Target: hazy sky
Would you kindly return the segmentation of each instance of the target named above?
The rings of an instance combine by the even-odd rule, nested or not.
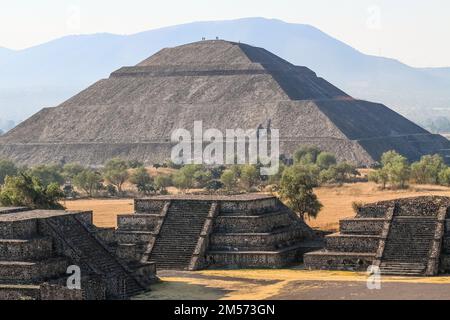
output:
[[[247,17],[257,17],[276,18],[289,22],[310,24],[365,53],[395,58],[414,66],[450,66],[450,1],[446,0],[289,0],[126,0],[0,0],[0,46],[15,49],[21,49],[48,41],[69,34],[108,32],[120,34],[128,34],[165,26],[201,20],[220,20]]]

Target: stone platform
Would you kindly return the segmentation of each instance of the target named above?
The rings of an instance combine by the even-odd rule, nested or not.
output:
[[[245,268],[254,267],[277,268],[301,261],[304,253],[313,250],[320,244],[313,242],[314,232],[291,211],[280,202],[276,197],[258,194],[232,196],[162,196],[135,200],[135,214],[119,216],[116,235],[118,256],[131,261],[156,262],[159,269],[196,270],[211,267]]]
[[[117,258],[108,246],[104,238],[105,230],[97,228],[92,224],[92,212],[88,211],[84,212],[52,210],[29,210],[25,208],[0,208],[0,299],[74,300],[115,299],[124,299],[143,291],[155,280],[155,265],[150,263],[129,265]],[[81,290],[75,290],[67,289],[68,271],[69,266],[78,266],[81,272],[80,276]]]
[[[311,269],[349,270],[366,271],[369,266],[379,267],[382,274],[389,275],[432,276],[442,272],[450,272],[450,219],[449,215],[450,205],[450,198],[440,197],[420,197],[381,202],[364,206],[358,209],[355,219],[345,219],[340,222],[340,232],[326,237],[326,249],[306,254],[305,259],[305,266]]]

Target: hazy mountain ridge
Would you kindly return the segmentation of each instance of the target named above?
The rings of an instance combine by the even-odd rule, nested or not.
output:
[[[265,48],[295,64],[307,66],[337,86],[355,97],[384,103],[414,120],[418,120],[439,115],[450,116],[450,68],[412,68],[396,60],[366,55],[309,25],[291,24],[276,20],[257,18],[212,22],[199,22],[158,29],[127,36],[108,34],[69,36],[27,49],[13,52],[0,50],[0,117],[21,120],[43,107],[56,105],[98,79],[107,77],[113,71],[124,65],[134,65],[163,48],[198,41],[203,37],[213,39],[217,36],[223,39],[243,42]]]

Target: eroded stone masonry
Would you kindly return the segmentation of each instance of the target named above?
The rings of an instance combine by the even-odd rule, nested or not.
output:
[[[359,208],[357,216],[353,219],[345,219],[340,222],[340,232],[326,237],[326,248],[319,251],[305,254],[305,266],[312,269],[349,270],[356,270],[365,271],[371,265],[379,266],[382,274],[391,275],[431,276],[441,273],[448,273],[450,269],[450,198],[440,197],[420,197],[375,203]]]
[[[135,200],[136,214],[119,216],[116,235],[118,256],[129,261],[155,261],[159,269],[196,270],[208,267],[282,267],[302,260],[303,254],[321,245],[314,241],[315,234],[309,227],[275,197],[259,195],[243,195],[230,197],[206,196],[162,197]]]

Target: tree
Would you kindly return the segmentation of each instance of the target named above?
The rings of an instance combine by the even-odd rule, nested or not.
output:
[[[1,160],[0,161],[0,184],[3,185],[7,176],[15,176],[18,174],[19,170],[15,164],[11,161],[3,159]]]
[[[127,164],[129,168],[136,169],[142,167],[144,167],[144,164],[141,162],[137,160],[132,160],[128,161],[128,164]]]
[[[74,176],[73,181],[74,185],[78,188],[84,191],[89,197],[93,197],[95,192],[101,189],[102,183],[102,178],[100,174],[90,169],[86,169]]]
[[[158,175],[155,179],[155,184],[156,190],[158,190],[160,192],[166,192],[167,188],[172,185],[172,178],[168,175]]]
[[[304,220],[306,215],[310,218],[316,218],[323,207],[314,193],[313,189],[316,184],[316,182],[309,172],[301,166],[293,166],[284,170],[280,186],[280,193],[281,197],[286,203],[289,208],[298,214],[300,218]]]
[[[370,178],[378,183],[382,183],[384,187],[387,180],[391,186],[397,188],[405,188],[410,178],[410,167],[406,158],[394,151],[388,151],[382,155],[381,159],[381,163],[382,167],[376,171],[376,173],[371,174]]]
[[[303,164],[312,163],[312,164],[316,163],[318,155],[321,153],[321,150],[315,146],[301,146],[294,154],[294,163],[299,163]]]
[[[41,165],[34,167],[30,170],[29,171],[29,175],[39,178],[39,179],[44,186],[48,186],[53,183],[55,183],[59,185],[60,186],[64,184],[65,180],[62,174],[62,167],[57,165]]]
[[[230,169],[228,169],[223,172],[220,181],[221,179],[221,182],[228,191],[229,191],[233,190],[236,186],[237,182],[237,178],[234,171]]]
[[[329,169],[331,167],[337,164],[337,161],[335,155],[331,153],[325,152],[321,152],[317,157],[316,164],[323,170]]]
[[[450,169],[449,167],[445,167],[439,174],[439,183],[446,186],[450,186]]]
[[[446,167],[443,158],[439,155],[427,155],[423,156],[419,162],[416,162],[411,165],[411,179],[415,182],[419,184],[439,184],[439,173]]]
[[[62,174],[65,178],[69,180],[73,180],[75,176],[79,174],[85,170],[85,168],[81,165],[77,163],[70,163],[63,166]]]
[[[375,171],[369,173],[368,178],[368,180],[377,184],[381,184],[382,185],[382,189],[385,189],[387,184],[389,180],[389,176],[387,170],[382,168]]]
[[[108,182],[116,187],[119,193],[123,193],[123,184],[128,180],[129,176],[128,170],[128,166],[127,162],[118,158],[114,158],[107,163],[104,169],[103,174],[104,179],[108,181]]]
[[[241,182],[247,190],[248,190],[255,186],[257,183],[259,176],[258,171],[256,167],[252,165],[243,165],[241,169]]]
[[[3,206],[24,206],[33,209],[63,209],[63,207],[58,201],[64,198],[64,194],[57,183],[51,183],[46,185],[41,182],[38,177],[30,175],[26,173],[21,173],[16,176],[9,176],[5,179],[5,183],[0,192],[0,201]]]
[[[150,175],[147,170],[143,167],[138,167],[140,168],[135,169],[131,175],[130,178],[130,182],[134,184],[137,188],[139,192],[144,194],[147,195],[153,192],[155,192],[154,180]]]

